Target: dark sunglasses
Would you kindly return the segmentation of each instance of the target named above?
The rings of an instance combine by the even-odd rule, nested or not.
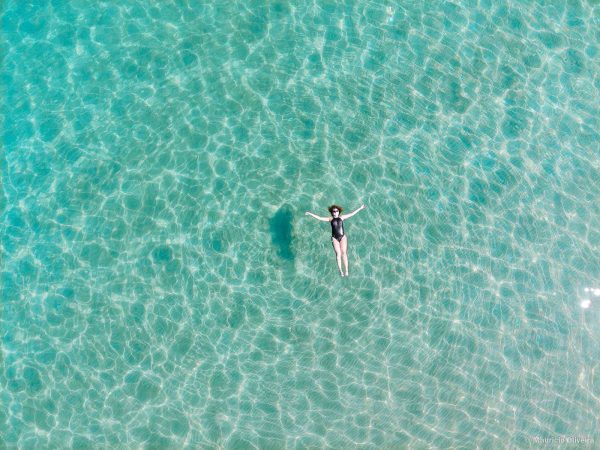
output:
[[[335,209],[331,211],[333,212],[331,213],[339,212],[339,210]]]

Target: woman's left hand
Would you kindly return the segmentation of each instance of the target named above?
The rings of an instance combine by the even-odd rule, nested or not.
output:
[[[366,209],[366,206],[363,204],[361,207],[361,209]]]

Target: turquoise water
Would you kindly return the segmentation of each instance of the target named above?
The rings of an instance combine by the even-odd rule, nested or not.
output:
[[[0,448],[137,448],[540,448],[535,439],[586,438],[577,448],[600,446],[600,298],[589,288],[600,288],[600,5],[598,1],[304,2],[100,2],[80,1],[3,2],[2,35],[1,279]],[[339,278],[327,224],[305,216],[307,209],[322,216],[334,201],[350,212],[365,203],[368,208],[346,221],[351,276]],[[570,446],[555,440],[544,447]]]

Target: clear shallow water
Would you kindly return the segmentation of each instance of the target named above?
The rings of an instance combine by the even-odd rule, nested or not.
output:
[[[7,447],[118,446],[266,448],[540,447],[532,438],[578,437],[591,439],[577,448],[598,446],[600,383],[600,296],[582,309],[587,287],[600,287],[599,6],[596,2],[476,2],[423,4],[419,2],[276,3],[223,2],[219,5],[71,2],[47,2],[33,8],[14,1],[3,4],[2,27],[2,333],[0,443]],[[327,224],[303,216],[307,209],[322,215],[333,201],[352,211],[364,202],[369,208],[347,221],[351,277],[338,278]]]

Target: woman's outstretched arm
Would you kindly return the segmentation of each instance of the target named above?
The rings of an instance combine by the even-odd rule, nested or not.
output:
[[[305,215],[309,215],[321,221],[329,221],[329,218],[327,217],[321,217],[316,215],[312,213],[307,211],[305,214]]]
[[[339,216],[344,220],[355,215],[356,214],[360,211],[367,208],[366,207],[364,204],[359,208],[353,212],[348,214],[343,215]]]

